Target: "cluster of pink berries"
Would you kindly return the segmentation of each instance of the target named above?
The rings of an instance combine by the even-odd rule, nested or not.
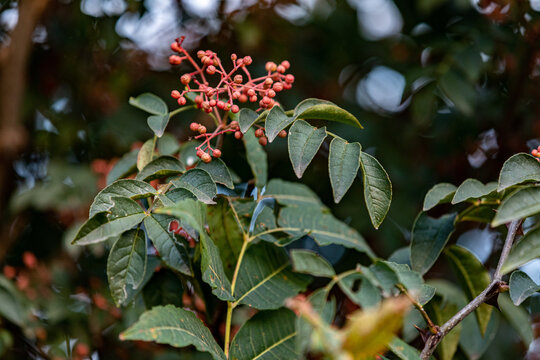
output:
[[[534,157],[536,157],[539,162],[540,160],[540,146],[536,147],[538,148],[532,150],[531,153]]]
[[[173,90],[171,96],[176,99],[179,105],[185,105],[187,101],[185,95],[190,92],[199,94],[194,98],[196,106],[208,113],[218,109],[235,113],[239,112],[239,106],[234,103],[234,99],[241,103],[258,102],[259,110],[271,108],[278,103],[273,99],[279,91],[291,89],[294,79],[294,75],[285,73],[290,67],[290,63],[286,60],[278,64],[271,62],[266,63],[267,74],[253,79],[247,67],[253,62],[251,56],[239,57],[235,54],[230,55],[234,67],[228,73],[224,68],[220,59],[215,52],[209,50],[197,52],[198,64],[182,46],[183,37],[171,43],[171,49],[179,54],[169,56],[169,62],[174,65],[180,64],[185,60],[189,61],[195,70],[180,77],[180,81],[185,87],[184,91]],[[210,85],[207,76],[219,75],[215,86]]]

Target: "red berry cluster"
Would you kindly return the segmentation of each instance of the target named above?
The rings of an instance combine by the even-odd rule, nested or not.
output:
[[[532,150],[531,153],[534,157],[536,157],[539,162],[540,160],[540,146],[536,147],[538,148]]]
[[[184,36],[171,44],[171,49],[178,54],[169,56],[169,62],[174,65],[179,65],[186,59],[196,70],[184,74],[179,78],[185,90],[173,90],[170,95],[176,99],[180,106],[185,105],[187,101],[186,97],[188,93],[196,93],[194,101],[197,107],[208,113],[212,112],[219,126],[211,133],[207,133],[206,127],[198,123],[191,123],[190,129],[199,133],[195,138],[205,138],[204,142],[196,148],[198,157],[205,162],[210,162],[212,157],[219,158],[222,151],[211,147],[210,140],[219,135],[232,132],[236,139],[241,139],[243,135],[239,130],[238,124],[235,120],[227,124],[227,115],[221,117],[219,110],[236,114],[240,109],[235,100],[241,103],[250,102],[254,103],[258,101],[259,108],[257,110],[269,109],[278,104],[274,99],[277,93],[291,88],[295,77],[291,74],[285,74],[290,67],[289,60],[282,61],[279,65],[273,62],[267,62],[265,68],[268,74],[254,79],[247,68],[253,61],[250,56],[239,57],[235,54],[231,54],[232,68],[228,73],[224,68],[220,59],[215,52],[209,50],[197,52],[197,62],[182,46]],[[261,145],[267,145],[267,139],[262,128],[255,131]],[[208,80],[211,76],[220,77],[211,84]],[[286,131],[281,131],[279,136],[283,137],[287,135]]]

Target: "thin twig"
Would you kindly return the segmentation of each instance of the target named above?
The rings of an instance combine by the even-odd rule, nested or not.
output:
[[[433,322],[423,307],[407,290],[403,285],[399,284],[395,285],[411,302],[418,311],[419,311],[426,322],[427,323],[431,333],[433,334],[437,334],[439,330],[439,327],[433,323]]]
[[[521,220],[515,220],[510,223],[508,231],[498,264],[492,280],[488,287],[482,291],[479,295],[463,308],[444,324],[440,328],[438,332],[428,337],[427,341],[421,354],[421,359],[426,360],[430,358],[437,346],[448,333],[466,317],[482,304],[499,293],[505,290],[505,285],[502,281],[502,276],[501,269],[508,256],[518,230],[521,224]]]

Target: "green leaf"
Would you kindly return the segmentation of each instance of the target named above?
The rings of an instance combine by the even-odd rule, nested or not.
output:
[[[149,116],[147,119],[147,124],[157,137],[159,137],[163,136],[165,130],[169,122],[170,117],[168,113],[167,114],[153,115]]]
[[[528,231],[512,248],[501,270],[502,274],[506,274],[530,261],[540,257],[540,227]]]
[[[540,286],[535,283],[527,274],[522,271],[517,270],[513,272],[510,277],[509,284],[510,289],[509,293],[512,300],[515,305],[518,306],[529,297],[535,293],[540,290]]]
[[[409,345],[402,340],[397,337],[396,336],[389,345],[390,350],[401,360],[420,360],[420,355],[419,351],[415,348]]]
[[[479,222],[487,224],[491,223],[496,213],[491,205],[478,206],[475,204],[459,213],[457,221],[461,222],[468,221]]]
[[[512,301],[508,295],[503,293],[498,295],[497,301],[500,309],[502,313],[510,324],[516,331],[520,336],[524,343],[526,347],[530,347],[529,346],[533,340],[533,331],[532,327],[531,318],[528,312],[524,309],[522,307],[516,306],[512,303]]]
[[[2,275],[0,275],[0,316],[21,327],[25,327],[29,321],[30,317],[30,308],[25,296],[18,290],[12,282]]]
[[[137,169],[140,171],[148,164],[153,160],[154,149],[155,143],[154,144],[154,139],[148,139],[142,146],[139,151],[137,158]]]
[[[441,77],[439,81],[439,86],[444,94],[452,101],[458,110],[468,116],[472,115],[474,108],[474,103],[476,99],[476,92],[472,85],[465,80],[454,71],[449,71]]]
[[[207,218],[209,231],[215,244],[218,248],[224,268],[225,272],[228,276],[232,277],[236,263],[242,247],[244,239],[242,230],[235,217],[234,210],[227,199],[222,197],[218,197],[216,205],[207,207]]]
[[[297,120],[289,130],[288,141],[288,146],[289,156],[295,173],[298,178],[301,178],[304,172],[314,157],[327,135],[326,132],[326,128],[324,127],[318,129],[313,127],[303,120]]]
[[[101,242],[118,235],[140,223],[146,215],[141,207],[134,201],[129,198],[123,197],[112,197],[111,200],[114,204],[110,209],[108,213],[100,212],[92,217],[83,224],[71,244],[86,245]]]
[[[129,292],[139,287],[143,280],[147,264],[147,253],[146,238],[142,229],[138,228],[126,232],[122,234],[112,247],[109,254],[107,264],[107,273],[111,294],[117,306],[126,305],[126,301],[129,297]]]
[[[417,218],[413,226],[411,244],[411,268],[423,275],[431,268],[441,253],[448,240],[455,229],[454,224],[456,218],[456,214],[447,214],[437,219],[429,217],[426,213],[422,212]]]
[[[259,143],[257,138],[255,137],[253,128],[244,133],[243,140],[246,151],[247,160],[255,179],[255,186],[261,189],[267,183],[268,171],[267,159],[267,155],[263,148]]]
[[[116,196],[123,197],[127,197],[135,200],[152,196],[156,193],[156,190],[150,185],[148,183],[136,180],[127,179],[125,180],[118,180],[100,191],[95,198],[90,208],[89,214],[90,218],[100,212],[107,211],[113,206],[113,202],[111,198]]]
[[[164,263],[172,269],[186,275],[191,276],[192,274],[188,253],[184,244],[177,240],[175,234],[169,231],[170,222],[174,220],[174,217],[160,214],[153,214],[144,218],[144,223],[148,236],[154,245]]]
[[[491,280],[489,274],[480,261],[470,252],[464,248],[457,245],[453,245],[444,251],[454,267],[457,275],[467,295],[469,302],[473,299],[489,286]],[[476,316],[482,334],[485,334],[493,308],[486,304],[481,304],[475,312]]]
[[[152,281],[147,284],[142,290],[142,295],[146,309],[150,309],[156,306],[171,305],[182,307],[182,298],[185,290],[181,280],[176,274],[170,271],[161,270],[152,275]]]
[[[365,252],[369,257],[374,257],[373,253],[359,233],[345,224],[336,219],[330,214],[326,213],[322,213],[312,208],[284,207],[280,212],[278,220],[279,226],[285,229],[284,231],[296,237],[304,235],[308,235],[314,239],[319,245],[323,246],[331,244],[336,244],[355,249],[361,252]]]
[[[175,205],[156,209],[155,212],[161,214],[165,214],[173,216],[184,221],[200,233],[204,232],[204,226],[206,222],[205,217],[205,205],[198,201],[191,199],[184,199],[173,204]]]
[[[172,181],[173,185],[178,188],[183,188],[189,191],[195,195],[199,201],[208,204],[215,204],[213,199],[217,194],[217,188],[215,183],[209,173],[204,170],[197,168],[191,169],[178,178]]]
[[[298,272],[308,274],[315,276],[332,278],[335,274],[335,272],[331,264],[327,260],[316,253],[310,250],[298,249],[294,249],[296,250],[291,250],[290,254],[293,265],[294,272]]]
[[[179,150],[179,145],[177,140],[175,136],[171,134],[167,133],[160,137],[157,141],[157,147],[159,154],[164,155],[172,155],[178,152]]]
[[[296,317],[294,313],[286,309],[279,309],[277,310],[261,311],[248,320],[240,329],[236,335],[231,345],[231,349],[230,358],[235,360],[270,359],[296,359],[300,357],[295,350],[296,333],[295,324]]]
[[[225,360],[226,358],[222,350],[216,342],[208,328],[196,316],[193,312],[175,307],[171,305],[155,307],[151,310],[144,313],[136,323],[120,335],[120,340],[130,340],[151,341],[162,344],[167,344],[176,347],[182,347],[193,345],[197,348],[197,350],[210,353],[215,360]]]
[[[427,211],[435,207],[436,205],[451,202],[452,199],[457,188],[455,185],[448,183],[440,183],[432,187],[427,193],[424,200],[423,207],[423,211]]]
[[[211,162],[207,163],[200,161],[196,167],[204,170],[209,173],[214,182],[219,183],[231,189],[235,188],[234,187],[233,180],[230,172],[228,168],[222,160],[218,158],[214,158]]]
[[[149,163],[142,169],[136,177],[136,180],[146,181],[150,181],[159,178],[166,177],[179,174],[186,171],[185,166],[179,160],[174,157],[170,156],[160,156]]]
[[[452,360],[457,350],[459,343],[461,331],[461,323],[458,323],[442,340],[437,349],[439,355],[441,360]],[[432,320],[437,324],[443,324],[458,312],[459,308],[456,304],[449,302],[434,301],[429,303],[434,315]]]
[[[356,117],[347,111],[330,102],[316,99],[307,99],[300,103],[299,103],[295,109],[294,116],[295,119],[302,119],[325,120],[338,122],[353,126],[360,128],[364,128],[362,126]]]
[[[168,113],[168,109],[166,103],[162,99],[155,95],[151,93],[143,93],[135,98],[130,96],[129,104],[147,112],[154,115],[164,115]]]
[[[466,201],[480,198],[485,196],[496,190],[497,185],[495,182],[491,182],[485,185],[479,181],[475,179],[466,179],[457,189],[451,203],[455,204]]]
[[[495,227],[512,221],[513,220],[520,219],[540,213],[540,187],[534,187],[530,188],[526,188],[520,189],[512,193],[509,197],[505,198],[499,207],[496,215],[492,222],[492,226]]]
[[[240,129],[242,133],[246,133],[249,128],[258,120],[259,116],[259,114],[252,110],[248,108],[242,108],[239,113],[239,121],[238,119]]]
[[[364,196],[369,215],[372,223],[376,230],[378,229],[385,217],[390,207],[392,196],[392,186],[388,174],[377,160],[369,154],[362,152],[360,156],[360,163],[363,175],[364,191]]]
[[[352,184],[357,174],[360,164],[361,145],[358,143],[349,143],[338,137],[332,140],[330,145],[328,165],[331,184],[335,203],[339,203]],[[380,173],[373,174],[373,163],[369,157],[364,158],[370,163],[367,164],[370,180],[378,181],[373,176],[381,180]],[[374,190],[371,186],[367,186],[370,190],[369,194],[366,200],[369,210],[369,202],[373,200],[371,196],[375,195],[370,191]],[[377,211],[372,207],[376,204],[371,203],[373,212]],[[380,198],[378,194],[376,198]]]
[[[523,153],[518,153],[509,158],[504,164],[499,175],[498,188],[499,192],[509,187],[531,181],[540,182],[540,164],[537,159],[529,154]]]
[[[138,150],[136,149],[127,153],[120,158],[115,164],[108,174],[106,180],[107,186],[119,179],[127,176],[133,173],[137,170],[136,164],[137,162]]]
[[[482,334],[475,317],[471,316],[467,316],[462,322],[462,329],[460,339],[460,348],[462,349],[469,359],[480,359],[482,355],[486,352],[497,334],[501,318],[498,311],[494,311],[491,317],[486,330],[484,334]]]
[[[158,208],[163,206],[167,207],[174,206],[178,202],[189,199],[193,200],[197,200],[196,196],[188,190],[183,188],[173,188],[166,192],[166,194],[157,194],[157,199],[155,203],[156,212],[160,213],[159,212]]]
[[[239,275],[237,279],[235,291],[233,295],[237,299],[236,304],[244,304],[260,310],[271,309],[276,309],[282,306],[285,299],[294,296],[299,292],[304,290],[310,278],[301,274],[297,274],[291,271],[287,255],[284,250],[268,243],[262,242],[248,248],[239,269]]]
[[[376,307],[381,301],[381,297],[380,290],[365,276],[360,273],[353,273],[340,279],[338,284],[341,289],[347,296],[350,300],[364,308]]]
[[[234,301],[235,299],[231,294],[231,284],[224,271],[223,264],[218,249],[210,237],[203,232],[202,231],[200,238],[200,242],[202,258],[201,263],[201,271],[203,275],[203,279],[212,289],[212,293],[222,300],[227,301]]]
[[[320,200],[316,194],[311,189],[305,185],[300,183],[290,182],[279,179],[271,179],[266,187],[265,196],[274,198],[281,205],[288,206],[309,207],[313,207],[319,209],[326,209],[325,205]]]
[[[277,136],[279,132],[287,127],[292,124],[295,119],[286,115],[283,109],[279,106],[274,106],[270,111],[267,116],[265,122],[265,132],[269,142],[271,143]]]

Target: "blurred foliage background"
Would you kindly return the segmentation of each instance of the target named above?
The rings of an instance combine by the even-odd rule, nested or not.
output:
[[[106,251],[100,245],[85,251],[66,244],[67,236],[86,218],[89,204],[102,185],[111,163],[152,134],[146,125],[145,115],[127,105],[128,98],[149,91],[169,100],[170,109],[176,106],[168,94],[179,85],[179,69],[171,69],[167,61],[171,40],[184,34],[191,49],[212,49],[225,58],[233,52],[254,57],[254,67],[262,69],[266,61],[290,60],[296,80],[292,90],[278,99],[288,109],[307,96],[330,100],[354,113],[365,126],[364,131],[333,125],[330,130],[362,143],[364,151],[376,154],[390,174],[395,194],[387,220],[378,231],[372,229],[362,202],[362,185],[357,181],[340,205],[334,205],[325,171],[328,146],[322,150],[301,180],[317,192],[328,206],[363,234],[378,255],[386,257],[408,244],[412,224],[421,207],[424,194],[433,184],[445,181],[457,184],[472,176],[485,182],[495,180],[502,164],[511,154],[538,146],[540,134],[540,2],[536,0],[310,0],[160,0],[25,0],[0,2],[0,262],[5,272],[0,282],[0,303],[19,304],[0,324],[0,355],[8,359],[85,357],[91,354],[94,359],[178,359],[166,347],[118,342],[117,334],[138,317],[143,303],[118,311],[110,300],[105,273]],[[509,359],[524,356],[528,344],[500,318],[501,326],[473,351],[459,350],[459,358]],[[284,140],[268,146],[271,177],[296,180],[288,159]],[[163,271],[152,301],[185,304],[170,274]],[[250,175],[235,144],[225,143],[224,159],[246,181]],[[186,111],[171,123],[169,131],[182,139],[188,139],[187,124],[200,114]],[[329,255],[342,268],[354,266],[355,257],[335,247]],[[452,278],[443,260],[427,276]],[[481,229],[490,242],[489,252],[500,248],[500,240],[487,229]],[[540,281],[537,262],[528,267],[531,278]]]

